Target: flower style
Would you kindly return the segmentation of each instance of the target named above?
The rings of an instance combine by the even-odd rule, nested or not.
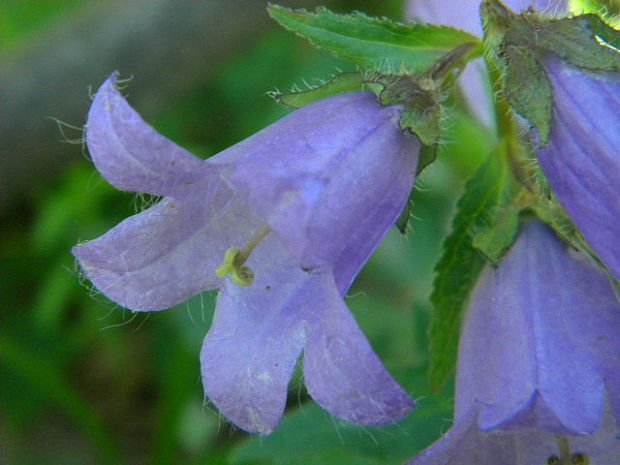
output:
[[[435,444],[411,461],[411,465],[490,463],[506,465],[535,464],[563,465],[576,464],[616,465],[620,452],[620,306],[609,279],[582,254],[569,249],[543,223],[531,222],[497,268],[486,267],[472,296],[462,329],[457,372],[455,423],[452,429]]]
[[[205,339],[201,354],[203,386],[208,397],[229,420],[248,431],[266,435],[275,429],[283,413],[289,379],[303,348],[305,382],[311,396],[332,414],[358,424],[381,424],[397,421],[409,412],[414,404],[381,364],[342,300],[350,284],[404,207],[414,180],[420,143],[398,129],[399,107],[381,107],[372,93],[350,93],[326,99],[301,109],[208,160],[200,160],[156,132],[132,109],[115,87],[116,73],[100,87],[89,112],[86,135],[89,151],[98,170],[115,188],[164,196],[155,206],[127,219],[99,238],[76,247],[73,251],[88,278],[104,294],[124,307],[142,312],[169,308],[204,290],[220,289],[213,324]]]

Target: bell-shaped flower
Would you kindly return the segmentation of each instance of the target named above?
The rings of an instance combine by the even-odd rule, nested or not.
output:
[[[303,108],[208,160],[200,160],[158,133],[141,119],[115,87],[115,74],[98,91],[89,112],[86,133],[88,147],[98,171],[118,189],[164,196],[155,206],[125,220],[98,239],[79,245],[73,251],[86,275],[99,291],[123,306],[136,311],[164,310],[202,291],[220,289],[214,319],[203,346],[201,356],[203,384],[208,397],[229,420],[247,431],[268,434],[277,426],[285,406],[288,382],[303,349],[305,383],[312,397],[334,415],[359,424],[384,424],[402,419],[414,404],[382,365],[342,300],[352,281],[403,209],[413,184],[420,146],[417,138],[403,133],[398,126],[400,107],[381,107],[373,93],[350,93],[326,99]]]
[[[525,229],[497,268],[486,267],[472,296],[461,333],[456,385],[455,423],[451,430],[435,444],[411,461],[411,465],[439,465],[473,463],[574,465],[585,464],[616,465],[620,455],[620,305],[610,280],[585,255],[569,249],[542,223],[532,222]]]
[[[620,150],[620,78],[618,74],[596,74],[577,69],[548,53],[539,57],[546,69],[553,88],[554,111],[548,145],[539,147],[537,152],[542,169],[558,199],[581,233],[618,280],[620,277]],[[407,14],[425,21],[448,25],[480,34],[479,0],[465,0],[457,3],[446,0],[410,0]],[[463,72],[462,85],[470,106],[482,121],[489,121],[489,95],[478,74],[482,71],[481,64],[476,62]],[[533,6],[537,11],[557,15],[566,15],[568,7],[567,0],[503,0],[506,6],[518,12]]]
[[[595,74],[579,70],[549,55],[544,62],[553,88],[554,112],[548,144],[539,148],[537,152],[541,167],[559,201],[592,248],[605,263],[616,279],[620,279],[620,81],[620,74]]]
[[[497,429],[485,431],[480,429],[476,422],[478,410],[475,406],[450,429],[440,440],[407,463],[407,465],[562,465],[617,465],[620,454],[620,443],[618,427],[613,417],[606,410],[599,428],[595,434],[583,436],[562,436],[543,430],[532,428],[522,428],[510,430]]]

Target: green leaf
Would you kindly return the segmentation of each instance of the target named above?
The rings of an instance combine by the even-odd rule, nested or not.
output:
[[[268,9],[270,15],[285,28],[308,40],[318,48],[323,48],[342,58],[351,60],[367,68],[390,73],[406,70],[410,72],[425,72],[433,62],[450,51],[466,43],[479,44],[479,39],[464,31],[444,26],[437,26],[417,23],[407,24],[398,23],[385,18],[373,18],[360,13],[344,15],[336,14],[325,8],[319,8],[312,12],[304,10],[293,10],[271,4]]]
[[[278,102],[288,107],[297,109],[325,98],[344,93],[364,91],[369,90],[370,86],[364,83],[363,74],[356,72],[345,72],[335,76],[330,80],[319,86],[303,91],[283,93],[274,92],[272,95]]]
[[[429,332],[430,344],[430,384],[433,391],[437,392],[453,374],[456,362],[459,335],[462,315],[467,305],[469,296],[485,263],[485,259],[475,247],[473,241],[475,234],[488,229],[489,225],[495,224],[502,207],[508,203],[514,188],[512,175],[505,161],[502,152],[498,150],[484,163],[466,184],[464,193],[457,204],[457,212],[453,220],[451,232],[444,242],[442,254],[435,268],[435,278],[430,299],[433,307]]]
[[[538,61],[533,52],[526,48],[513,46],[507,46],[504,50],[506,61],[506,73],[504,83],[506,96],[513,109],[527,119],[539,130],[542,143],[546,145],[549,135],[552,115],[553,97],[551,85],[545,71]]]
[[[519,220],[521,209],[519,205],[514,201],[508,201],[505,205],[501,206],[494,223],[474,235],[473,240],[473,246],[480,251],[491,264],[497,265],[504,255],[512,245],[516,239],[519,229]]]

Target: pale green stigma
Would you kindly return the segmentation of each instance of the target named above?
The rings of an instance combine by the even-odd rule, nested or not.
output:
[[[255,279],[255,272],[249,267],[244,265],[255,248],[260,242],[272,229],[266,227],[257,231],[244,248],[232,247],[226,250],[223,263],[215,271],[216,276],[222,278],[229,274],[233,282],[240,286],[246,287],[252,285]]]

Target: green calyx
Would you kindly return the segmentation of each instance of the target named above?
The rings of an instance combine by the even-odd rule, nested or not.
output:
[[[373,83],[382,105],[400,105],[403,109],[399,122],[401,128],[417,136],[423,146],[418,167],[418,173],[435,159],[443,130],[444,111],[441,105],[446,96],[445,89],[454,85],[456,78],[467,62],[478,56],[479,50],[476,44],[464,44],[446,54],[432,64],[426,72],[420,75],[405,74],[401,75],[377,74],[366,78],[367,82]]]
[[[415,134],[425,146],[435,145],[438,141],[441,133],[441,91],[436,81],[425,76],[419,77],[407,75],[402,76],[392,75],[382,75],[377,77],[375,81],[383,87],[379,93],[381,105],[400,105],[403,109],[399,123],[401,128]]]
[[[552,87],[543,65],[546,57],[550,53],[574,66],[588,71],[601,72],[620,72],[620,31],[610,26],[596,14],[587,14],[560,19],[548,18],[529,13],[517,14],[509,10],[498,0],[485,0],[481,6],[485,35],[484,42],[486,57],[493,67],[499,70],[507,100],[514,110],[526,118],[539,130],[541,141],[544,145],[548,140],[552,115],[553,102]]]

